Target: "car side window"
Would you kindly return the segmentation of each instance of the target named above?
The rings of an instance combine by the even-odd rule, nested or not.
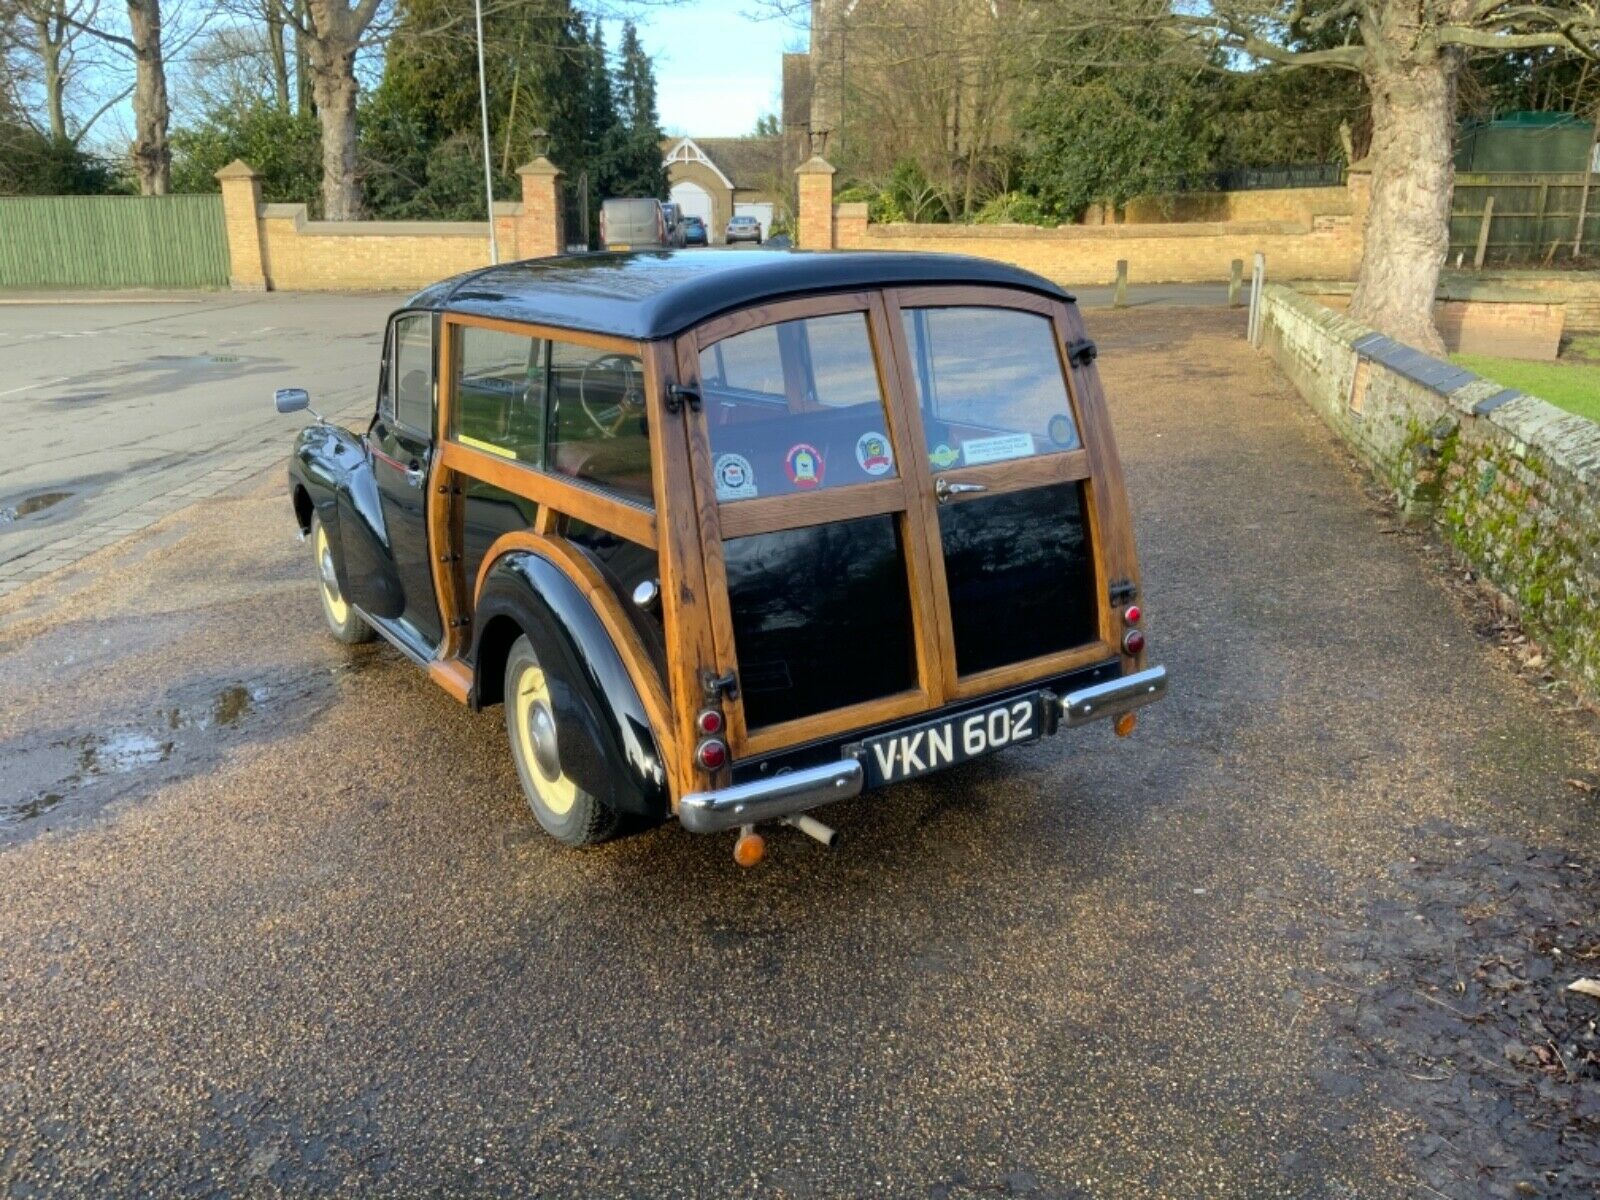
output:
[[[641,360],[635,355],[561,341],[549,342],[549,402],[546,468],[636,502],[653,504],[649,433],[645,405],[645,378]]]
[[[433,401],[432,316],[427,312],[398,317],[393,324],[391,356],[386,391],[392,399],[392,412],[397,421],[414,431],[427,434],[432,433]]]
[[[464,445],[534,466],[543,466],[549,342],[544,339],[494,329],[454,325],[451,341],[455,347],[453,437]]]

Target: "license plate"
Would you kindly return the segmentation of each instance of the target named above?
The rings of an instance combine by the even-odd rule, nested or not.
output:
[[[614,243],[608,246],[608,249],[615,252],[625,252],[631,250],[631,244],[624,244]]]
[[[976,758],[1005,747],[1036,741],[1041,735],[1041,696],[1037,692],[1010,700],[864,740],[864,764],[870,785],[876,786],[910,779]]]

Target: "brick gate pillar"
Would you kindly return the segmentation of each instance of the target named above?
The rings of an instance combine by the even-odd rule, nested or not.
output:
[[[836,169],[820,156],[815,155],[795,169],[798,180],[798,245],[805,249],[831,249],[834,245],[833,212],[833,177]]]
[[[517,169],[522,185],[522,210],[517,222],[517,238],[516,257],[523,258],[559,255],[565,252],[562,199],[560,187],[562,172],[543,155]]]
[[[237,159],[215,173],[220,183],[229,256],[229,280],[231,289],[238,291],[264,291],[268,288],[261,243],[259,213],[261,197],[261,175],[242,160]]]

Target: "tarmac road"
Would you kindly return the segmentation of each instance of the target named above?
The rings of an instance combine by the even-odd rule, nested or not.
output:
[[[729,838],[698,838],[673,827],[578,854],[539,837],[519,798],[498,712],[467,714],[385,646],[346,652],[321,634],[308,552],[295,541],[278,471],[0,600],[0,1196],[403,1193],[567,1196],[1230,1197],[1554,1196],[1588,1194],[1600,1164],[1593,1002],[1560,989],[1600,957],[1597,794],[1597,725],[1474,631],[1483,614],[1349,470],[1332,439],[1241,339],[1238,313],[1138,311],[1092,314],[1138,521],[1153,658],[1174,671],[1175,691],[1123,742],[1101,729],[1067,735],[829,810],[844,839],[833,854],[783,830],[761,869],[736,869]]]
[[[280,437],[284,423],[271,406],[271,391],[282,386],[312,386],[313,403],[332,416],[373,400],[385,316],[400,302],[397,296],[199,294],[164,296],[10,298],[0,308],[0,353],[7,367],[0,389],[0,423],[9,446],[27,451],[11,455],[0,488],[0,564],[103,523],[148,497],[178,488],[226,458]],[[29,501],[55,497],[56,502],[30,511]]]

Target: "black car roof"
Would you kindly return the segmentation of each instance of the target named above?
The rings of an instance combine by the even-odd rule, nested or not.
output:
[[[1015,287],[1067,301],[1073,297],[1043,277],[1007,264],[964,256],[932,253],[707,249],[690,251],[601,252],[533,259],[489,267],[436,284],[414,295],[407,307],[445,310],[646,340],[671,336],[722,312],[763,301],[819,292],[903,285],[959,283]]]

